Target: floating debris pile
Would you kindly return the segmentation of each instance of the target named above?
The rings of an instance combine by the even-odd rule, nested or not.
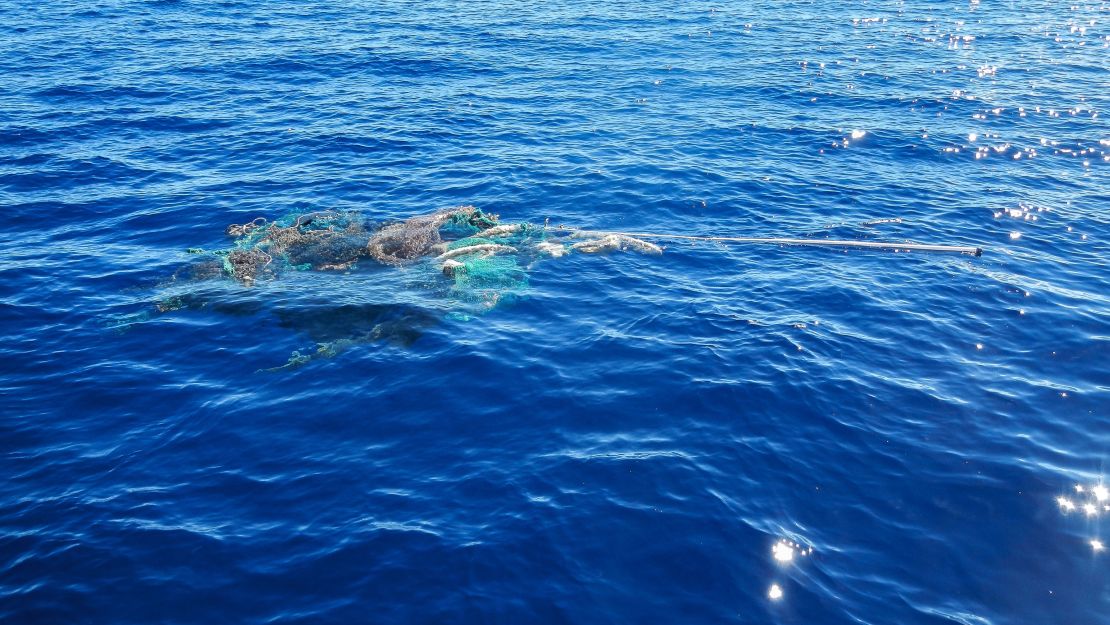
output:
[[[277,317],[279,324],[309,337],[316,344],[312,350],[294,352],[287,363],[270,370],[296,368],[316,359],[332,357],[353,345],[370,342],[408,344],[430,325],[429,317],[441,318],[440,305],[431,303],[426,311],[417,311],[411,303],[396,302],[320,304],[302,310],[302,306],[268,300],[265,294],[219,282],[236,282],[247,288],[278,279],[286,271],[350,271],[363,260],[382,269],[407,267],[405,272],[381,274],[411,283],[415,272],[418,284],[443,297],[449,318],[467,319],[516,298],[528,288],[528,273],[538,261],[579,253],[601,253],[625,250],[656,254],[663,250],[651,243],[623,235],[564,232],[527,223],[501,223],[498,216],[471,206],[459,206],[398,221],[370,222],[357,212],[326,211],[290,215],[271,221],[262,216],[246,223],[229,225],[224,232],[234,239],[228,248],[215,251],[189,249],[197,258],[173,274],[162,297],[144,310],[115,320],[111,325],[118,329],[164,314],[185,309],[222,311],[226,300],[246,298]]]
[[[508,269],[508,262],[484,262],[495,256],[515,255],[532,261],[539,257],[561,257],[570,252],[595,253],[626,251],[654,254],[663,252],[659,246],[637,238],[618,234],[578,231],[560,237],[542,227],[526,223],[501,223],[497,215],[484,212],[473,206],[460,206],[413,217],[403,221],[369,226],[358,213],[329,211],[288,216],[273,222],[261,217],[250,222],[227,226],[226,233],[235,238],[232,249],[213,252],[220,260],[224,274],[248,286],[260,279],[276,277],[283,269],[347,270],[364,258],[386,265],[401,266],[427,259],[437,262],[445,275],[468,284],[488,284],[483,273],[503,276]],[[213,271],[193,270],[191,275],[212,275]]]

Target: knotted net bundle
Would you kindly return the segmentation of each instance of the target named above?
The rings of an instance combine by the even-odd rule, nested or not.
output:
[[[329,211],[290,216],[271,222],[261,217],[244,224],[231,224],[225,232],[236,239],[232,249],[216,253],[222,260],[225,273],[243,284],[250,285],[260,278],[274,277],[282,269],[346,270],[350,268],[360,259],[369,258],[381,263],[395,266],[408,263],[428,255],[444,241],[444,236],[463,236],[497,224],[496,216],[489,215],[472,206],[464,206],[414,217],[404,221],[375,226],[369,225],[358,213]]]
[[[375,233],[370,239],[367,246],[367,254],[372,258],[384,264],[401,265],[428,255],[444,242],[444,236],[465,236],[479,230],[497,225],[497,216],[485,213],[472,206],[463,206],[426,215],[416,216],[402,222],[385,226]]]
[[[122,317],[111,324],[119,330],[157,315],[190,308],[255,313],[268,307],[264,293],[252,296],[249,291],[197,286],[219,278],[230,278],[245,286],[277,277],[285,270],[347,270],[365,258],[379,266],[406,267],[405,271],[383,273],[383,279],[399,279],[401,287],[415,286],[443,297],[449,305],[432,304],[428,310],[447,311],[447,317],[464,320],[518,298],[528,287],[528,273],[537,262],[574,253],[594,253],[625,250],[659,254],[660,247],[623,235],[578,232],[559,237],[558,230],[526,223],[500,223],[498,217],[471,206],[462,206],[391,222],[374,223],[355,212],[327,211],[290,215],[271,221],[260,217],[249,222],[227,226],[226,233],[234,239],[230,248],[210,253],[195,248],[188,251],[204,256],[176,271],[152,309]],[[365,302],[352,309],[350,305],[333,305],[329,302],[309,309],[276,307],[272,311],[295,330],[308,334],[317,343],[314,351],[297,351],[281,369],[300,366],[314,359],[332,357],[353,344],[383,340],[408,344],[428,325],[432,312],[409,313],[411,306],[397,302]]]
[[[328,211],[286,217],[272,222],[259,218],[245,224],[228,225],[227,234],[235,238],[233,249],[216,253],[223,258],[224,268],[228,275],[248,286],[261,277],[272,277],[283,268],[328,270],[349,268],[364,254],[367,243],[371,235],[361,217],[355,213]]]

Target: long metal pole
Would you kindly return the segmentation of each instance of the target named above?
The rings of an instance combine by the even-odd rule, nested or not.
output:
[[[632,232],[602,231],[557,227],[557,230],[573,232],[579,232],[602,236],[609,235],[617,235],[651,239],[667,239],[701,241],[739,243],[755,243],[806,246],[866,248],[898,251],[905,250],[970,254],[977,257],[982,255],[982,247],[966,246],[906,243],[841,240],[784,238],[701,236]]]

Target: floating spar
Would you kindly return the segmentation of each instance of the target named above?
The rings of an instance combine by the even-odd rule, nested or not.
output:
[[[599,236],[614,235],[649,239],[682,240],[734,243],[773,244],[799,246],[840,247],[875,249],[899,251],[916,251],[969,254],[977,257],[981,256],[983,251],[981,247],[932,244],[816,239],[753,237],[702,236],[637,232],[598,231],[564,227],[560,226],[552,229],[561,231],[582,233]]]

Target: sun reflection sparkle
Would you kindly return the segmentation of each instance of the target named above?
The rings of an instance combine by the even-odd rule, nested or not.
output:
[[[772,548],[772,553],[775,560],[785,563],[793,561],[794,555],[794,548],[784,541],[778,541]]]
[[[1089,529],[1095,529],[1096,536],[1102,513],[1110,513],[1110,504],[1104,502],[1110,499],[1110,491],[1100,477],[1097,483],[1087,486],[1076,483],[1073,487],[1076,494],[1081,497],[1085,497],[1086,501],[1076,502],[1065,496],[1057,496],[1055,500],[1061,512],[1067,514],[1081,510],[1084,517],[1089,519],[1093,517],[1099,520],[1086,522],[1089,524],[1094,523],[1096,527],[1092,528],[1088,525]],[[1101,552],[1106,548],[1100,538],[1092,537],[1087,540],[1094,552]]]

